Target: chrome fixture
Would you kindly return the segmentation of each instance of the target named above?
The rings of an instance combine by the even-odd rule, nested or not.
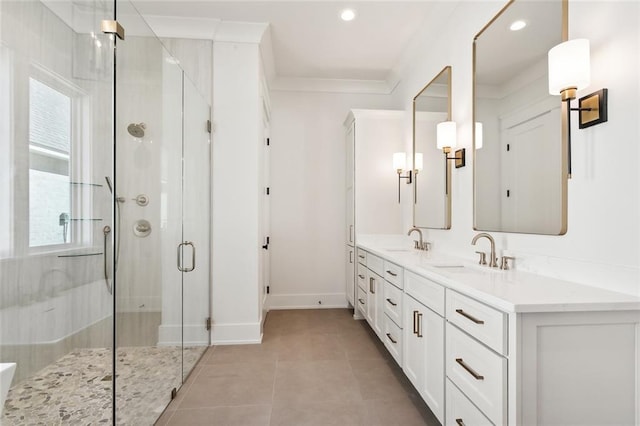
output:
[[[133,227],[133,231],[135,236],[143,238],[148,236],[151,232],[152,228],[150,222],[144,219],[140,219],[135,222]]]
[[[571,100],[575,99],[577,91],[590,85],[590,52],[589,39],[575,39],[558,44],[548,51],[548,71],[549,93],[553,95],[560,95],[562,102],[566,102],[567,132],[567,144],[568,178],[571,178],[572,171],[571,166],[571,111],[578,111],[580,116],[579,127],[581,129],[608,121],[607,99],[609,91],[605,88],[580,98],[578,108],[571,108]]]
[[[495,242],[492,236],[487,233],[480,233],[473,237],[471,244],[475,245],[478,239],[484,237],[488,239],[490,243],[490,247],[491,253],[490,251],[489,267],[498,267],[496,254],[495,249]],[[481,263],[482,261],[482,255],[481,257]]]
[[[112,285],[109,280],[108,273],[107,249],[108,237],[111,231],[110,225],[109,227],[108,225],[103,227],[103,258],[104,274],[105,284],[109,294],[113,294],[113,289]]]
[[[430,243],[428,242],[424,242],[422,233],[420,229],[414,226],[408,231],[407,235],[409,236],[411,235],[413,231],[417,231],[419,235],[419,242],[418,240],[414,240],[415,245],[414,248],[419,250],[428,251],[430,247]]]
[[[146,124],[144,123],[132,123],[128,125],[127,130],[130,135],[136,138],[140,138],[144,137],[146,128]]]
[[[508,262],[510,260],[515,260],[515,257],[509,256],[502,256],[501,259],[501,264],[500,269],[503,270],[510,270]]]

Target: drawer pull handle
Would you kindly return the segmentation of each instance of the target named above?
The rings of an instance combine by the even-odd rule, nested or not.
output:
[[[484,324],[484,320],[480,320],[465,312],[461,309],[457,309],[454,311],[459,314],[477,324]]]
[[[365,303],[365,301],[361,298],[358,299],[361,304],[364,305]]]
[[[360,274],[358,274],[358,276],[360,279],[364,279],[366,277],[364,275]]]
[[[359,255],[357,256],[361,259],[365,259],[365,256],[361,255]]]
[[[375,279],[374,277],[370,277],[369,279],[370,283],[369,288],[370,286],[370,292],[373,294],[375,294]]]
[[[477,380],[484,380],[484,376],[480,375],[476,372],[464,362],[462,358],[456,358],[455,361],[460,365],[468,372]]]
[[[415,310],[413,312],[413,334],[417,334],[417,326],[416,328],[417,320],[417,316],[418,312],[419,311]]]
[[[386,333],[386,335],[391,342],[395,344],[397,343],[397,341],[393,339],[391,334],[390,333]]]
[[[459,419],[455,419],[455,423],[456,422],[458,426],[465,426],[465,423],[464,423],[462,418],[457,418]]]
[[[390,275],[394,277],[397,277],[397,274],[389,270],[385,271]]]
[[[422,332],[422,318],[423,314],[422,313],[418,313],[417,318],[418,316],[418,324],[417,333],[417,337],[423,337]]]
[[[395,303],[389,298],[387,298],[386,301],[393,306],[397,306],[397,303]]]

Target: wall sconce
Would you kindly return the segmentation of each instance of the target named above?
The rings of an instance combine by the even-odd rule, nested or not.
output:
[[[553,95],[561,95],[561,100],[567,103],[567,130],[568,152],[568,178],[571,178],[571,111],[579,111],[579,128],[581,129],[608,121],[607,106],[607,88],[603,89],[580,98],[578,108],[571,108],[571,100],[575,99],[577,90],[581,90],[590,84],[590,60],[589,41],[585,39],[576,39],[561,43],[549,50],[548,55],[549,83],[549,92]]]
[[[456,123],[452,121],[445,121],[437,124],[436,130],[437,132],[436,140],[438,149],[442,149],[445,156],[446,160],[455,160],[455,167],[460,168],[465,166],[465,149],[455,150],[455,157],[449,157],[448,155],[451,151],[451,149],[455,147],[457,143],[457,134]]]
[[[477,150],[482,148],[483,146],[483,124],[480,122],[475,122],[475,149]]]
[[[398,175],[398,203],[400,203],[400,186],[401,179],[407,179],[406,184],[411,184],[413,180],[413,170],[407,170],[405,175],[402,174],[406,168],[406,152],[397,152],[393,154],[393,167],[396,171]]]

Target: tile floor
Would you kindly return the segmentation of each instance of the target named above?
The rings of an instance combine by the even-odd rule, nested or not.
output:
[[[244,426],[273,425],[299,426],[304,425],[440,425],[365,321],[353,321],[351,310],[342,309],[271,311],[265,324],[263,343],[259,345],[218,346],[210,348],[159,420],[156,425],[240,425]]]

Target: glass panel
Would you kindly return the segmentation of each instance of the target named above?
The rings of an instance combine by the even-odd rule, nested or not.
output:
[[[187,376],[209,344],[209,334],[204,325],[205,318],[209,317],[210,229],[210,134],[206,128],[210,115],[210,107],[200,95],[192,82],[186,77],[184,83],[184,93],[183,204],[183,226],[184,240],[192,244],[184,246],[184,262],[186,271],[183,278],[184,346],[183,377]]]
[[[126,40],[118,41],[116,79],[116,183],[118,223],[116,227],[117,283],[116,309],[117,325],[116,394],[117,424],[153,424],[171,400],[172,391],[179,389],[182,383],[182,274],[178,269],[176,254],[182,239],[182,139],[183,72],[132,5],[125,1],[117,1],[118,21],[126,29]]]
[[[109,234],[103,231],[111,224],[112,198],[104,182],[113,167],[112,143],[113,43],[110,37],[99,33],[100,22],[113,16],[112,2],[42,1],[0,1],[0,200],[0,353],[2,425],[31,424],[94,424],[113,421],[112,395],[113,303],[109,270],[105,265],[110,253]],[[87,56],[88,51],[98,52],[103,59],[99,66],[100,74],[86,72],[97,67],[77,58]],[[5,373],[11,386],[5,395]]]

